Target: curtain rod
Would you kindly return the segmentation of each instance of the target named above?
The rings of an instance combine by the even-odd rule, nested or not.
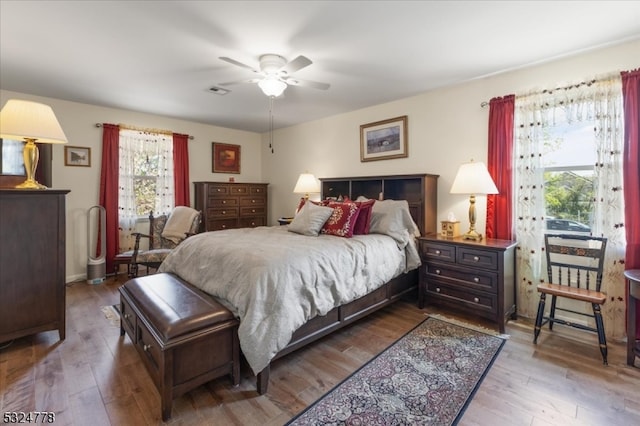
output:
[[[130,130],[139,131],[150,133],[164,134],[169,135],[173,135],[174,131],[159,129],[144,128],[123,124],[117,124],[122,129]],[[103,127],[102,123],[96,123],[95,126],[97,129]],[[194,136],[188,134],[188,140],[193,140]]]
[[[526,96],[534,94],[538,94],[551,93],[558,90],[566,90],[583,86],[588,86],[593,84],[597,82],[605,81],[619,75],[619,73],[612,73],[600,77],[596,79],[596,78],[587,81],[583,81],[575,84],[571,84],[566,86],[558,87],[554,89],[546,89],[538,91],[531,92],[524,95],[515,95],[518,96]],[[479,105],[483,108],[489,105],[489,101],[484,101]]]

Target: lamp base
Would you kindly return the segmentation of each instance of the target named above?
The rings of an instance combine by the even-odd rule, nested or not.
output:
[[[466,240],[468,240],[481,241],[483,238],[483,236],[475,231],[476,230],[469,230],[468,232],[462,235],[462,238]]]
[[[16,189],[33,189],[37,190],[48,189],[48,187],[39,183],[36,181],[32,179],[27,179],[22,183],[18,185],[15,186]]]
[[[39,159],[39,150],[34,138],[25,138],[25,145],[23,149],[23,156],[24,166],[27,178],[24,182],[16,186],[16,189],[47,189],[47,187],[39,183],[35,179],[35,173]]]

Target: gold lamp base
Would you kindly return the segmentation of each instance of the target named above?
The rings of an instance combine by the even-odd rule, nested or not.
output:
[[[36,139],[32,138],[25,138],[26,142],[23,151],[23,158],[27,179],[22,183],[16,186],[17,189],[47,189],[47,187],[37,182],[34,177],[39,159],[39,150],[35,142]]]
[[[479,241],[483,239],[482,235],[476,232],[475,227],[476,218],[475,207],[475,195],[470,195],[469,219],[470,223],[470,228],[466,233],[462,235],[462,239],[469,240]]]
[[[468,240],[470,240],[479,241],[483,239],[483,236],[472,229],[471,228],[468,232],[462,235],[463,239]]]
[[[15,186],[16,189],[48,189],[48,187],[44,185],[41,184],[33,179],[27,179],[22,183],[18,185]]]

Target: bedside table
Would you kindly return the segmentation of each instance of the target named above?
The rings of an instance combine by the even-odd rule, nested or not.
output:
[[[282,217],[278,219],[279,226],[280,225],[287,225],[291,223],[293,219],[293,217]]]
[[[447,238],[433,234],[419,238],[420,255],[423,263],[420,269],[418,306],[422,309],[426,303],[439,304],[489,319],[497,324],[501,333],[505,332],[505,323],[509,315],[511,319],[516,319],[515,250],[518,242],[508,240],[486,239],[479,241],[465,240],[461,237]]]

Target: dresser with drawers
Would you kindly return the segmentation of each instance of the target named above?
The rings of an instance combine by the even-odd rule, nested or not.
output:
[[[203,218],[201,226],[201,232],[248,227],[267,226],[267,202],[267,183],[242,183],[220,182],[194,182],[195,196],[195,209],[203,212]]]
[[[65,271],[66,259],[66,195],[70,191],[53,189],[42,190],[0,189],[0,346],[11,340],[49,330],[57,330],[60,340],[65,340],[66,320],[66,275]]]
[[[419,297],[419,307],[423,308],[428,303],[440,304],[470,314],[486,318],[497,324],[501,333],[505,331],[505,322],[509,317],[516,319],[515,286],[515,253],[517,242],[508,240],[484,239],[480,241],[465,240],[461,237],[447,238],[440,235],[431,234],[419,239],[420,253],[422,261],[420,272]]]

